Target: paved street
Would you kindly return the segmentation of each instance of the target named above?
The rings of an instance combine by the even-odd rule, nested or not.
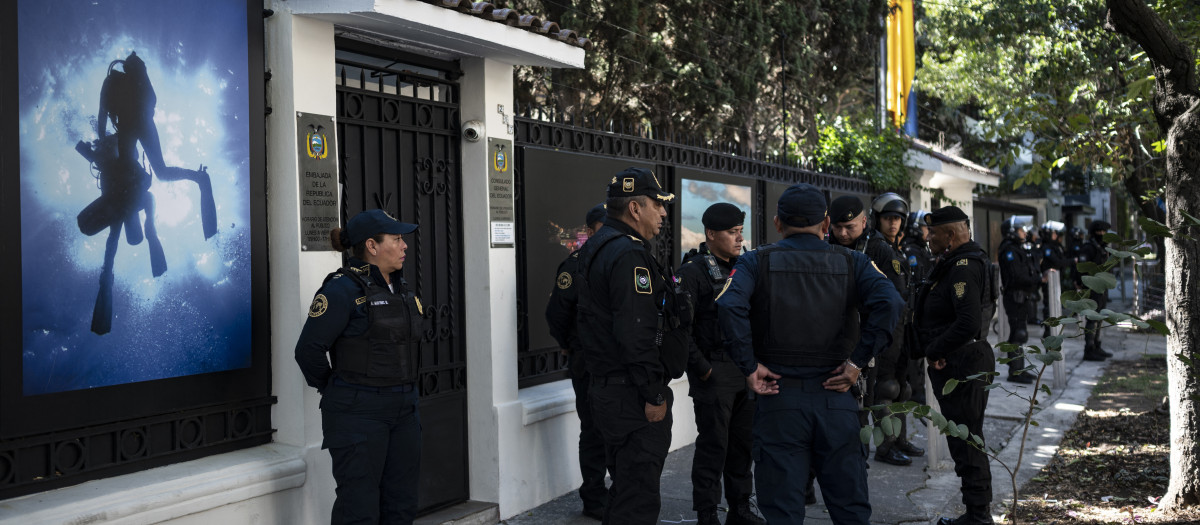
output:
[[[901,467],[870,461],[869,484],[873,512],[872,523],[883,525],[930,523],[942,515],[956,516],[965,511],[960,501],[959,483],[947,454],[943,450],[939,464],[929,465],[930,455],[914,459],[913,466]],[[1082,362],[1083,338],[1068,338],[1064,344],[1064,369],[1067,375],[1065,388],[1055,388],[1052,368],[1043,376],[1053,392],[1050,398],[1042,401],[1043,411],[1035,417],[1041,426],[1031,427],[1018,475],[1018,485],[1025,482],[1052,457],[1062,436],[1082,410],[1108,362]],[[1028,403],[1009,392],[1024,395],[1032,390],[1031,386],[1010,384],[1001,379],[1002,387],[991,390],[984,431],[989,447],[1001,447],[1000,461],[1011,466],[1017,463],[1020,423]],[[668,455],[662,478],[662,506],[659,523],[694,523],[697,517],[691,507],[690,466],[694,448],[688,445]],[[581,515],[578,495],[572,492],[545,504],[502,522],[508,525],[539,525],[544,524],[591,525],[599,522]],[[1165,353],[1165,337],[1133,333],[1120,328],[1109,328],[1104,332],[1105,348],[1117,355],[1113,359],[1136,359],[1142,353]],[[1003,509],[998,503],[1012,497],[1012,481],[1006,470],[993,460],[992,466],[994,498],[993,511],[998,519]],[[832,524],[822,502],[809,507],[807,523]],[[916,432],[912,439],[915,444],[930,449],[925,428],[910,423],[910,432]],[[1128,306],[1118,299],[1109,307],[1116,311],[1128,311]],[[1031,343],[1037,343],[1042,329],[1030,326]],[[1066,328],[1066,337],[1077,333],[1074,328]],[[997,336],[993,333],[991,339],[994,345]]]

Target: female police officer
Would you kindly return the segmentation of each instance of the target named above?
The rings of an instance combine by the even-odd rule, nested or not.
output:
[[[335,250],[353,250],[347,266],[329,275],[314,299],[294,354],[308,384],[320,391],[324,447],[330,451],[337,488],[331,521],[334,525],[357,523],[410,524],[416,513],[421,437],[415,383],[417,375],[417,343],[420,334],[421,304],[407,289],[401,273],[407,246],[401,235],[413,232],[418,226],[399,222],[380,209],[361,212],[348,221],[345,228],[330,232]]]

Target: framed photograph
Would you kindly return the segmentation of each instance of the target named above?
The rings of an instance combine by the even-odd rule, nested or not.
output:
[[[733,204],[746,213],[743,232],[744,241],[743,250],[754,249],[754,216],[753,209],[755,180],[726,175],[679,168],[677,172],[679,183],[676,191],[680,198],[679,213],[679,253],[684,256],[705,241],[705,229],[702,222],[703,213],[712,205],[721,202]]]
[[[70,429],[270,395],[264,163],[263,26],[261,3],[233,0],[203,2],[19,0],[5,7],[3,70],[2,170],[0,213],[12,233],[2,262],[12,314],[0,319],[0,439]]]

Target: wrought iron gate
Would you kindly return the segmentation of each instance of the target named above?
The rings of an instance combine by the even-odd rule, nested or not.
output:
[[[461,169],[458,130],[459,87],[454,81],[458,75],[456,63],[438,63],[349,40],[339,40],[336,63],[338,153],[341,161],[342,221],[365,209],[382,208],[403,221],[419,224],[419,229],[409,236],[405,278],[424,306],[425,333],[420,346],[420,387],[423,443],[419,505],[424,512],[468,499],[466,355],[463,332],[461,217]]]

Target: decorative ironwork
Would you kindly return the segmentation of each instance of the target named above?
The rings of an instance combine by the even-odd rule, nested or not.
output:
[[[666,174],[666,185],[674,186],[676,167],[696,168],[752,178],[756,181],[758,199],[755,220],[755,245],[765,242],[768,213],[764,212],[766,182],[788,184],[809,183],[829,192],[871,194],[868,180],[834,169],[817,169],[763,154],[741,155],[737,144],[712,144],[690,137],[676,135],[668,140],[644,127],[611,122],[599,124],[596,118],[583,117],[544,107],[518,107],[515,122],[516,149],[514,168],[516,200],[517,262],[518,371],[520,388],[564,379],[567,362],[557,348],[530,348],[528,329],[528,276],[527,242],[523,225],[526,219],[524,195],[525,148],[530,147],[580,154],[629,159],[656,165],[656,173]],[[674,238],[673,213],[669,213],[654,254],[662,263],[677,263],[679,256]]]
[[[197,458],[205,455],[263,444],[271,441],[270,411],[277,398],[271,397],[250,401],[195,409],[79,429],[16,439],[5,443],[0,455],[0,499],[67,486],[91,480]]]

